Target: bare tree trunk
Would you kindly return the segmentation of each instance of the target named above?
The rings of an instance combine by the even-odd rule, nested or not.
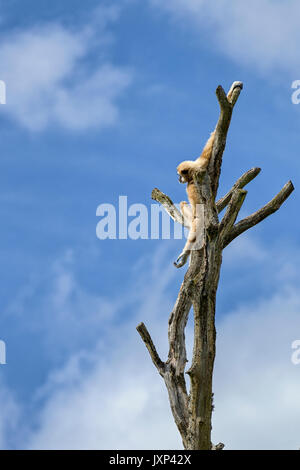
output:
[[[160,359],[146,326],[142,323],[138,324],[137,329],[149,352],[153,362],[166,384],[173,417],[182,438],[184,448],[191,450],[220,450],[225,446],[221,443],[214,446],[211,442],[213,399],[212,380],[216,346],[215,314],[216,296],[222,260],[222,250],[235,238],[277,210],[294,189],[290,180],[271,201],[256,212],[235,224],[236,219],[247,193],[243,187],[259,174],[260,168],[253,168],[241,176],[226,195],[217,202],[215,200],[218,187],[223,153],[233,108],[243,87],[242,82],[234,82],[230,91],[230,100],[228,100],[222,86],[217,87],[216,93],[220,107],[220,115],[216,128],[212,154],[206,173],[193,176],[200,200],[199,209],[201,232],[195,248],[191,253],[190,265],[185,275],[174,307],[170,315],[168,332],[169,348],[168,360],[164,362]],[[186,363],[185,328],[192,305],[194,314],[194,339],[192,363],[187,373],[190,378],[190,391],[188,395],[184,376]],[[184,219],[169,197],[156,188],[152,191],[152,198],[160,202],[174,220],[184,225]],[[218,214],[227,206],[225,214],[219,223]]]

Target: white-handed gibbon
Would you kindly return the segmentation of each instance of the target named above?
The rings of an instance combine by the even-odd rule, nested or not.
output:
[[[186,262],[195,244],[197,237],[200,233],[199,226],[199,215],[198,211],[200,202],[198,192],[193,179],[193,175],[198,172],[205,172],[209,163],[214,143],[215,131],[213,131],[210,136],[200,156],[194,161],[185,161],[179,164],[177,171],[180,183],[187,183],[187,192],[189,204],[183,200],[180,204],[180,208],[183,216],[190,228],[187,241],[182,252],[174,263],[174,265],[178,268],[182,267]],[[238,81],[233,83],[227,95],[227,99],[231,101],[233,90],[237,87],[241,87],[241,82]]]

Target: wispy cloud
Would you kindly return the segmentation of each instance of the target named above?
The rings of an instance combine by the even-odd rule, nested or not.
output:
[[[12,444],[13,437],[20,415],[20,408],[11,391],[5,384],[4,380],[0,379],[0,400],[2,405],[0,408],[0,449],[10,448]]]
[[[100,353],[94,363],[91,371],[86,375],[83,361],[78,375],[78,361],[74,356],[63,370],[59,370],[60,383],[55,383],[56,377],[52,377],[53,389],[40,416],[38,429],[30,434],[26,447],[37,449],[97,449],[170,448],[175,447],[180,448],[180,440],[172,424],[166,392],[163,388],[163,383],[145,357],[145,361],[142,365],[137,359],[143,350],[139,346],[137,336],[135,348],[128,340],[122,340],[117,354],[123,354],[111,360],[107,357],[102,359]],[[121,329],[120,336],[124,334],[125,330]]]
[[[180,440],[172,423],[167,397],[161,379],[153,368],[135,329],[137,323],[142,320],[146,321],[158,343],[163,356],[166,352],[166,340],[167,324],[163,330],[160,321],[163,315],[167,318],[172,301],[169,297],[168,287],[176,272],[170,262],[166,262],[167,269],[162,272],[161,262],[167,254],[160,250],[132,268],[137,278],[133,285],[128,285],[128,294],[122,295],[122,303],[115,299],[108,300],[88,294],[77,284],[72,271],[72,252],[67,252],[63,259],[56,262],[45,282],[47,286],[42,304],[38,306],[40,330],[46,342],[50,340],[53,347],[60,348],[59,344],[71,340],[74,347],[69,349],[69,357],[61,368],[51,371],[46,383],[33,393],[33,402],[42,411],[34,418],[36,431],[20,422],[24,438],[19,436],[19,446],[29,448],[135,448],[175,446],[180,447]],[[21,300],[9,313],[22,315]],[[167,438],[162,440],[157,433],[157,422]],[[27,322],[37,324],[35,314],[31,312]],[[79,333],[83,339],[82,344],[76,337]],[[121,317],[126,310],[126,323]],[[44,290],[40,283],[36,288]],[[145,360],[140,363],[141,354]]]
[[[1,77],[7,84],[7,105],[1,109],[3,114],[9,114],[21,125],[32,131],[40,131],[51,125],[58,125],[65,128],[78,131],[93,128],[101,128],[115,124],[119,117],[118,99],[131,82],[132,71],[112,64],[107,57],[107,45],[111,42],[110,25],[118,18],[118,10],[113,8],[101,8],[96,10],[93,19],[78,30],[78,26],[73,29],[54,23],[34,26],[26,30],[14,31],[1,42],[0,49]],[[92,52],[99,55],[93,66],[89,63],[89,56]]]
[[[53,359],[62,354],[70,354],[89,343],[94,345],[100,336],[105,336],[106,329],[110,327],[114,322],[123,302],[117,299],[111,300],[100,294],[95,294],[88,291],[80,284],[74,272],[75,268],[74,254],[72,250],[68,250],[60,258],[56,260],[42,273],[34,275],[28,280],[28,284],[23,286],[16,294],[14,299],[1,314],[3,319],[13,318],[28,332],[25,334],[42,337],[42,346],[47,356]],[[99,278],[101,283],[101,274]]]
[[[293,340],[300,338],[300,296],[297,288],[279,288],[274,295],[258,302],[256,301],[243,305],[220,322],[218,326],[217,356],[215,374],[215,409],[213,434],[216,441],[226,442],[228,449],[298,449],[300,444],[300,407],[298,398],[300,386],[300,368],[291,362],[292,351],[291,346]]]
[[[207,33],[206,40],[217,46],[225,54],[239,63],[256,68],[261,72],[265,73],[286,72],[294,74],[298,72],[300,63],[298,51],[298,45],[300,37],[299,23],[300,5],[297,0],[289,0],[282,2],[271,0],[254,0],[250,2],[240,2],[239,0],[211,2],[207,0],[167,0],[163,2],[156,0],[149,0],[153,6],[157,7],[169,13],[178,21],[195,25],[195,31],[200,30],[203,40],[203,32]]]

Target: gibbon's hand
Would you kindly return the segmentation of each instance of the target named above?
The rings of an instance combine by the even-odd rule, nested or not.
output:
[[[185,265],[189,256],[190,252],[188,251],[181,253],[175,262],[173,263],[176,268],[180,268]]]

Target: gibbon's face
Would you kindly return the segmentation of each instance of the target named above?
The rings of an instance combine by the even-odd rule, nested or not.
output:
[[[179,176],[179,182],[182,183],[188,183],[192,178],[191,170],[194,165],[194,162],[192,161],[183,161],[177,168],[177,173]]]

